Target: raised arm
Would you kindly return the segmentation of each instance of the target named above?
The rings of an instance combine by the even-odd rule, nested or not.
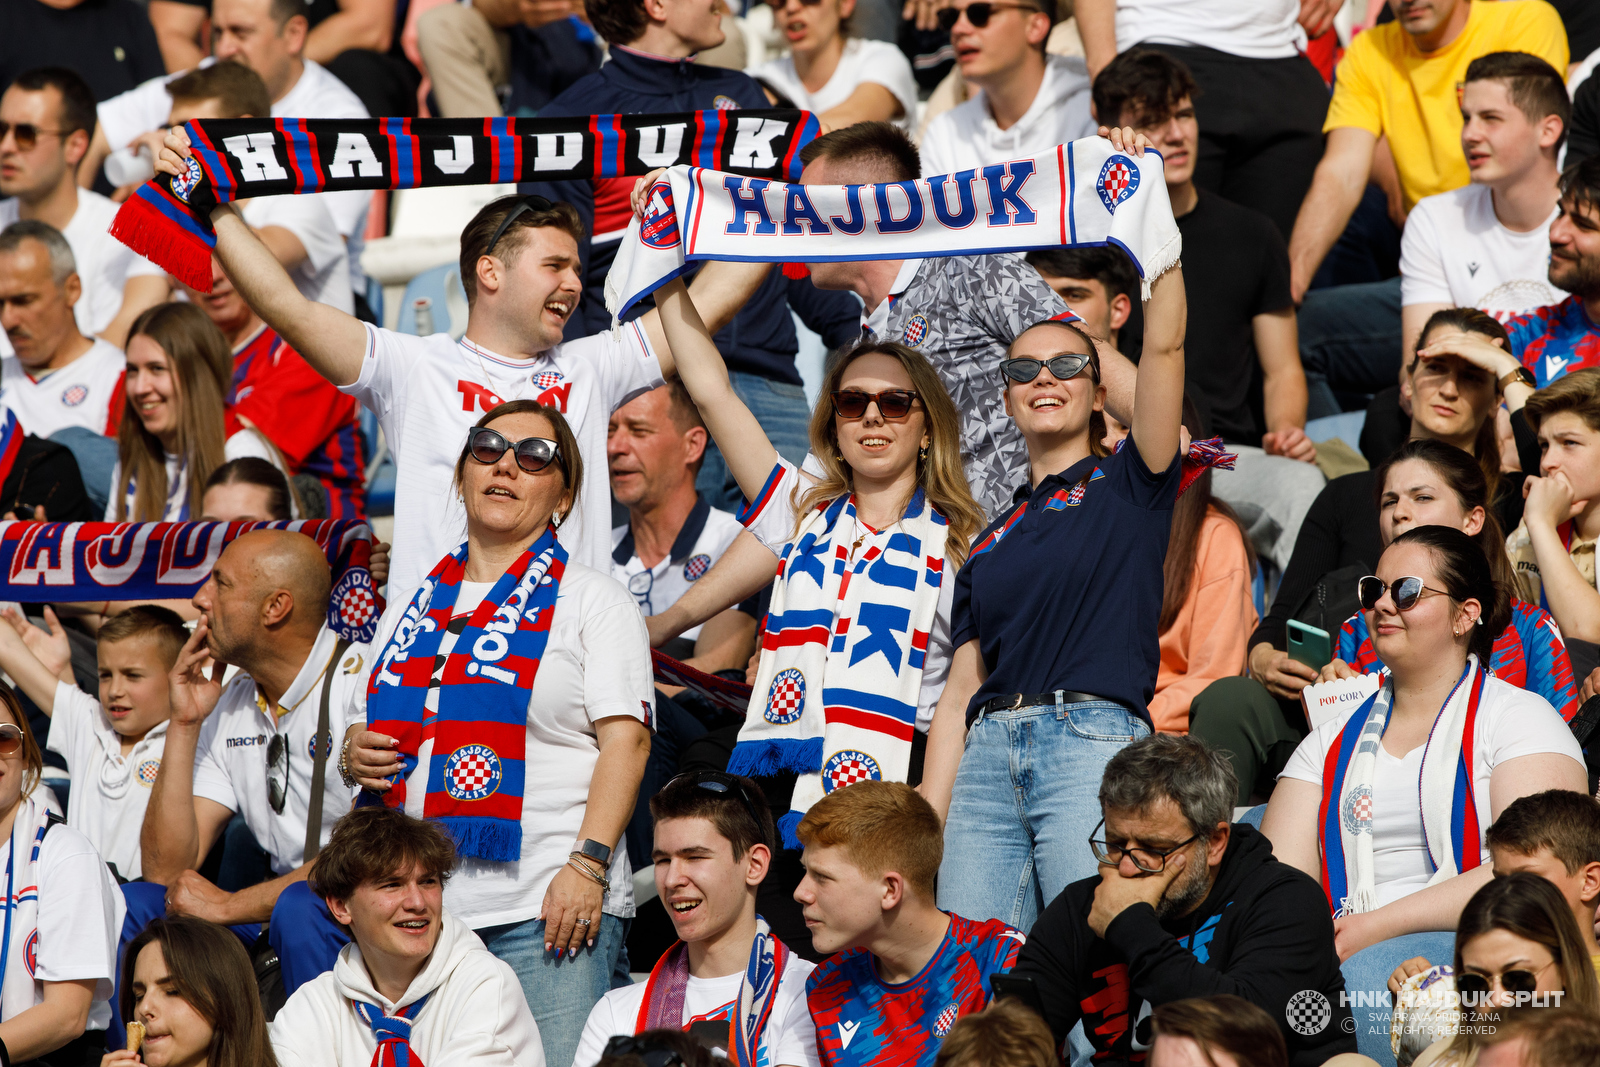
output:
[[[65,633],[52,609],[46,605],[45,618],[50,628],[48,634],[35,628],[13,608],[6,609],[0,622],[0,667],[30,699],[49,717],[53,714],[57,682],[63,680],[75,685],[70,676],[70,647]]]
[[[657,647],[750,597],[772,583],[776,573],[778,557],[749,531],[741,531],[710,570],[690,586],[681,597],[659,615],[647,617],[646,622],[652,647]]]
[[[1184,341],[1186,326],[1186,296],[1181,266],[1176,265],[1154,281],[1151,300],[1145,306],[1146,330],[1133,407],[1132,435],[1145,464],[1151,471],[1164,471],[1179,449],[1184,385]]]
[[[220,697],[224,664],[216,664],[209,678],[205,673],[207,624],[202,616],[169,676],[172,711],[160,770],[153,784],[141,832],[144,876],[148,882],[171,887],[184,871],[196,868],[221,832],[232,814],[224,805],[193,795],[194,773],[202,725]]]
[[[759,423],[732,388],[727,368],[682,280],[676,279],[656,291],[657,313],[678,374],[696,404],[747,501],[755,499],[773,469],[779,455]],[[662,359],[664,373],[667,360]]]
[[[250,307],[321,374],[337,387],[351,385],[358,379],[367,343],[366,329],[359,320],[326,304],[311,301],[300,293],[274,254],[249,227],[230,204],[213,210],[212,221],[217,237],[216,254],[228,276]],[[181,126],[169,131],[156,170],[176,175],[190,154],[187,134]]]

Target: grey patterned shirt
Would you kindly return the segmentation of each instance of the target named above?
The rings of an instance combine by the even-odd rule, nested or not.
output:
[[[1064,302],[1020,255],[999,254],[906,261],[891,295],[863,321],[863,337],[900,342],[923,353],[932,363],[962,416],[964,466],[974,498],[992,520],[1010,507],[1015,489],[1029,478],[1026,444],[1005,410],[998,368],[1012,339],[1032,325],[1049,318],[1077,319]]]

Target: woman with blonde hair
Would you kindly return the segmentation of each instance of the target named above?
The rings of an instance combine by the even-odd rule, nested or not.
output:
[[[657,305],[682,378],[748,502],[738,518],[776,556],[777,576],[761,645],[749,713],[727,770],[757,777],[792,772],[799,776],[788,813],[777,823],[788,847],[799,848],[795,831],[804,812],[827,792],[859,780],[907,781],[911,774],[914,738],[931,720],[950,662],[949,618],[956,574],[983,519],[962,472],[959,413],[929,363],[921,354],[897,344],[867,342],[846,353],[829,371],[809,428],[815,470],[798,468],[781,458],[753,414],[732,390],[725,365],[679,280],[657,291]]]
[[[227,461],[253,455],[284,469],[284,460],[260,431],[248,427],[228,437],[225,427],[225,396],[232,373],[232,355],[224,335],[198,307],[185,303],[165,303],[149,309],[136,319],[129,335],[124,389],[126,406],[118,437],[118,459],[112,474],[112,490],[105,514],[106,521],[186,521],[201,516],[203,491],[212,472]]]

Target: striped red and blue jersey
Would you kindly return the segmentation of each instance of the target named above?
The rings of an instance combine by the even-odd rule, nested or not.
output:
[[[1569,722],[1579,708],[1578,689],[1569,657],[1553,617],[1538,606],[1512,598],[1512,620],[1494,644],[1490,667],[1498,679],[1542,696]],[[1339,633],[1336,655],[1360,673],[1375,673],[1385,666],[1375,651],[1363,614],[1359,612],[1345,622]]]
[[[1582,299],[1575,295],[1555,305],[1545,306],[1511,318],[1505,324],[1511,343],[1511,351],[1534,375],[1540,388],[1574,371],[1600,366],[1600,325],[1595,324],[1586,313]]]
[[[862,948],[836,954],[817,966],[807,981],[807,1000],[817,1031],[817,1051],[822,1067],[931,1067],[942,1040],[958,1017],[984,1009],[990,998],[989,975],[1011,969],[1025,940],[1024,934],[997,920],[972,921],[951,913],[949,928],[936,953],[916,976],[903,984],[887,984],[879,978],[873,955]]]
[[[324,485],[328,498],[330,519],[348,519],[366,516],[365,483],[366,446],[357,421],[357,403],[322,377],[271,328],[265,328],[234,353],[234,376],[226,398],[227,433],[231,436],[247,421],[267,437],[284,455],[292,474],[311,473]]]

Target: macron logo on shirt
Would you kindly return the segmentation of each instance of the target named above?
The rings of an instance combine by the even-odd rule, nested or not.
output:
[[[842,1048],[847,1048],[853,1038],[859,1027],[859,1021],[839,1022],[838,1027]]]

